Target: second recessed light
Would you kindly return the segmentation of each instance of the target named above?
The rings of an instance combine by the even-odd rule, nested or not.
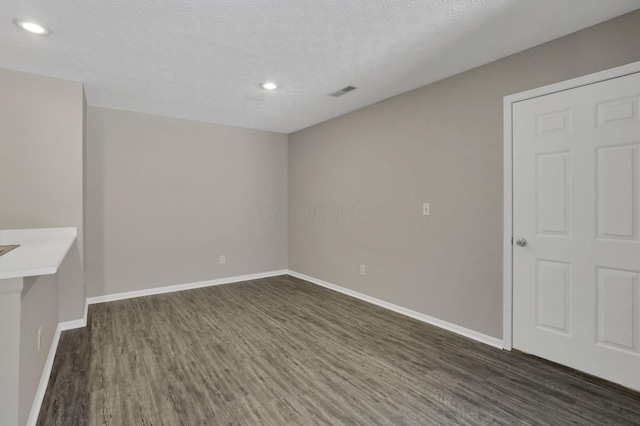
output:
[[[262,83],[261,86],[263,89],[268,90],[275,90],[279,87],[278,86],[276,83],[269,81],[268,82]]]
[[[52,31],[44,26],[35,22],[16,18],[12,21],[16,24],[15,25],[24,30],[35,34],[42,35],[49,35]]]

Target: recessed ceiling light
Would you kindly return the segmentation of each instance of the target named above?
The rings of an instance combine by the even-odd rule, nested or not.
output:
[[[266,82],[262,84],[261,83],[261,87],[266,90],[274,90],[278,88],[278,86],[276,83],[272,82]]]
[[[44,26],[35,22],[27,20],[23,20],[17,18],[12,21],[16,24],[15,25],[24,30],[35,34],[42,35],[49,35],[52,31]]]

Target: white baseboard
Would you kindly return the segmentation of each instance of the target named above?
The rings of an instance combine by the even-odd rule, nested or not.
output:
[[[29,415],[27,422],[27,426],[36,426],[37,421],[43,400],[46,392],[55,357],[62,330],[62,322],[57,327],[53,337],[47,358],[44,365],[40,380]]]
[[[73,320],[59,323],[59,328],[60,326],[61,331],[65,331],[80,328],[86,327],[86,319],[80,319],[76,320]]]
[[[190,283],[160,287],[142,290],[113,294],[87,298],[87,304],[94,304],[114,301],[166,293],[181,291],[212,286],[227,284],[270,277],[278,276],[287,274],[287,270],[276,270],[267,272],[238,276],[217,279],[205,281]]]
[[[80,328],[86,327],[87,323],[88,307],[87,299],[85,302],[83,314],[83,318],[59,323],[59,327],[61,328],[61,331],[65,331]]]
[[[185,284],[175,285],[88,298],[86,300],[83,318],[59,323],[53,338],[28,419],[27,425],[32,426],[36,424],[51,373],[60,337],[62,331],[85,327],[87,323],[88,305],[146,296],[180,291],[239,282],[284,275],[290,275],[309,282],[347,295],[441,328],[500,349],[504,348],[502,340],[402,307],[325,281],[290,270],[277,270],[261,273],[237,276]]]
[[[499,349],[504,349],[503,341],[476,331],[423,314],[358,292],[309,276],[290,270],[286,272],[292,276],[350,296],[376,305],[412,318],[441,328],[472,339]]]
[[[239,282],[283,275],[287,274],[356,298],[415,319],[441,328],[500,349],[504,349],[504,341],[473,330],[390,303],[325,281],[287,269],[254,274],[230,277],[205,281],[160,287],[142,290],[88,298],[85,307],[84,320],[69,321],[61,324],[64,330],[86,326],[87,316],[86,309],[88,305],[146,296],[180,291]]]

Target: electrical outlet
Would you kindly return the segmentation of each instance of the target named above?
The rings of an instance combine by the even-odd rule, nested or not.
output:
[[[219,263],[221,264],[225,264],[226,262],[226,257],[225,255],[221,255],[219,258]]]
[[[41,348],[41,341],[42,329],[41,325],[38,329],[38,335],[37,346],[38,352]]]
[[[365,265],[360,265],[360,275],[365,276],[366,274],[366,270]]]

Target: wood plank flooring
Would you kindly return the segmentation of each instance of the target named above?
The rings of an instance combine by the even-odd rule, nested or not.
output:
[[[289,276],[271,278],[90,306],[88,328],[63,332],[39,420],[38,425],[494,425],[640,425],[640,396],[524,355],[502,351]]]

